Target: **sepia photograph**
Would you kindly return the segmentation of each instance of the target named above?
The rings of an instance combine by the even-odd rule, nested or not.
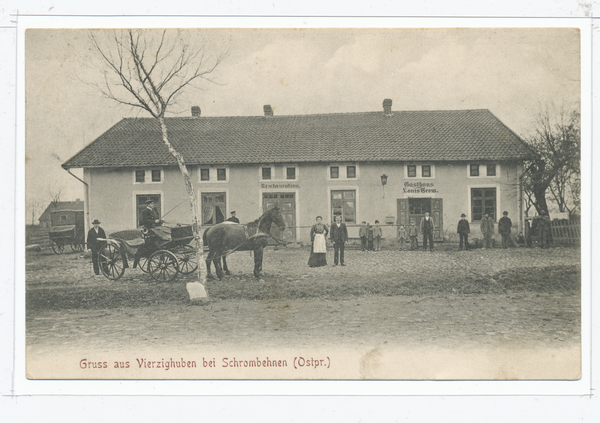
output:
[[[82,379],[196,380],[579,380],[582,376],[582,310],[581,197],[581,41],[579,28],[368,28],[28,29],[25,33],[25,303],[26,377],[31,380]]]

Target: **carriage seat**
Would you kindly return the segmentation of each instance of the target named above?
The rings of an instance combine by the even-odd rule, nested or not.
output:
[[[144,242],[145,242],[143,238],[135,238],[137,239],[129,240],[122,240],[125,245],[132,248],[137,248],[144,244]]]

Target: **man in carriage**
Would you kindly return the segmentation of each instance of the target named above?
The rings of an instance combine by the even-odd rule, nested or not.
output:
[[[144,244],[137,249],[134,260],[133,268],[136,268],[141,258],[147,255],[155,249],[155,241],[158,240],[170,241],[170,231],[164,231],[160,230],[162,222],[155,207],[154,200],[151,199],[146,202],[146,208],[144,208],[140,214],[140,224],[143,228],[142,230],[145,240]]]

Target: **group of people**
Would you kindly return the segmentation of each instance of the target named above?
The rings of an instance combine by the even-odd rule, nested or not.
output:
[[[375,225],[373,226],[365,221],[362,222],[362,225],[359,231],[359,235],[361,239],[361,251],[380,251],[381,244],[382,230],[379,225],[379,221],[375,219]]]
[[[485,249],[493,247],[493,243],[492,238],[495,232],[493,219],[488,214],[484,214],[480,223],[480,229],[483,236],[483,248]],[[459,250],[471,250],[468,240],[470,232],[470,226],[465,214],[463,213],[457,227],[457,232],[459,235]],[[508,216],[508,212],[504,210],[503,216],[498,222],[498,232],[502,238],[502,248],[507,249],[511,235],[512,221]]]
[[[316,222],[311,228],[310,236],[312,245],[308,265],[312,267],[327,266],[326,255],[326,240],[328,235],[334,246],[334,265],[340,264],[344,267],[344,246],[348,239],[348,233],[346,225],[342,221],[341,216],[336,216],[330,231],[322,221],[322,216],[317,216]],[[426,212],[418,227],[414,219],[406,229],[404,225],[399,225],[397,232],[397,239],[400,249],[404,250],[406,244],[410,243],[409,250],[415,250],[419,248],[418,235],[422,235],[423,251],[434,251],[433,237],[435,230],[435,223],[429,212]],[[362,251],[379,251],[381,247],[382,230],[377,219],[373,226],[364,220],[359,230]],[[495,232],[494,221],[488,214],[484,214],[480,223],[480,229],[483,236],[483,249],[492,248],[493,244],[492,238]],[[463,212],[457,226],[457,232],[459,236],[459,250],[471,250],[469,242],[470,224]],[[503,216],[498,222],[498,232],[502,238],[502,248],[508,248],[511,235],[512,221],[508,216],[508,212],[504,211]],[[542,249],[548,236],[549,230],[545,231],[546,223],[550,221],[546,212],[542,210],[540,220],[542,227]]]

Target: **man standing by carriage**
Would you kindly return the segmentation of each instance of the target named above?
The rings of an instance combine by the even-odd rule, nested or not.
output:
[[[106,239],[106,235],[103,229],[99,226],[101,222],[96,219],[92,222],[93,226],[88,232],[87,237],[87,248],[92,251],[92,256],[93,268],[95,275],[99,275],[100,273],[98,261],[98,253],[104,242],[98,239]]]

